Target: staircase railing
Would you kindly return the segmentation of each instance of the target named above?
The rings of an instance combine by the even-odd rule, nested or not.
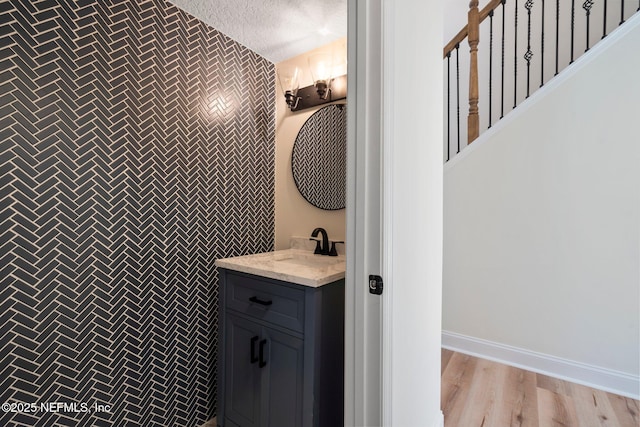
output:
[[[478,0],[470,0],[468,22],[443,49],[446,86],[445,161],[461,150],[461,141],[473,142],[481,134],[481,122],[489,128],[520,103],[592,47],[596,40],[603,38],[632,15],[640,10],[640,1],[608,0],[491,0],[480,10]],[[468,114],[466,127],[461,127],[460,108],[461,93],[468,92]],[[469,48],[469,56],[460,54],[461,45],[466,38]],[[460,78],[461,69],[468,70],[469,81]],[[499,94],[495,93],[494,86],[499,84]],[[512,99],[512,107],[504,104]],[[519,22],[524,14],[524,25]],[[498,21],[496,34],[494,20]]]

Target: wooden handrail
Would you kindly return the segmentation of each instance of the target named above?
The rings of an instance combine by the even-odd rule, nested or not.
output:
[[[465,25],[455,37],[446,45],[445,46],[443,50],[443,58],[446,58],[449,53],[462,41],[467,37],[468,33],[468,25]]]
[[[446,44],[443,50],[443,58],[446,58],[447,54],[453,50],[455,46],[462,42],[468,35],[468,24],[462,28],[458,34],[452,38],[450,42]],[[479,12],[479,18],[480,16],[479,24],[483,22],[489,15],[492,10],[502,3],[502,0],[490,0],[488,4]]]

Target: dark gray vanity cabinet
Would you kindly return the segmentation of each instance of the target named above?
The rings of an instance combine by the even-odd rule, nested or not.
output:
[[[220,299],[217,416],[219,427],[334,427],[343,425],[344,280],[313,288],[220,268]]]

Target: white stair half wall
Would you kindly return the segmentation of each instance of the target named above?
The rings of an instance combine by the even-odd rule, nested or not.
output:
[[[481,357],[492,348],[518,349],[485,356],[541,372],[550,370],[535,364],[546,358],[527,357],[509,361],[516,354],[542,355],[555,361],[553,375],[636,398],[640,396],[640,106],[640,14],[636,14],[523,102],[444,166],[444,241],[443,328],[445,336],[454,337],[457,349],[464,351],[465,341]]]

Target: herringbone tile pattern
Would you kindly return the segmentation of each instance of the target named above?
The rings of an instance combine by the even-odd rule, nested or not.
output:
[[[110,412],[76,411],[0,412],[1,426],[198,426],[214,415],[217,278],[213,263],[215,258],[269,250],[273,248],[274,65],[162,0],[4,0],[0,2],[0,228],[0,403],[84,402],[111,405]]]

